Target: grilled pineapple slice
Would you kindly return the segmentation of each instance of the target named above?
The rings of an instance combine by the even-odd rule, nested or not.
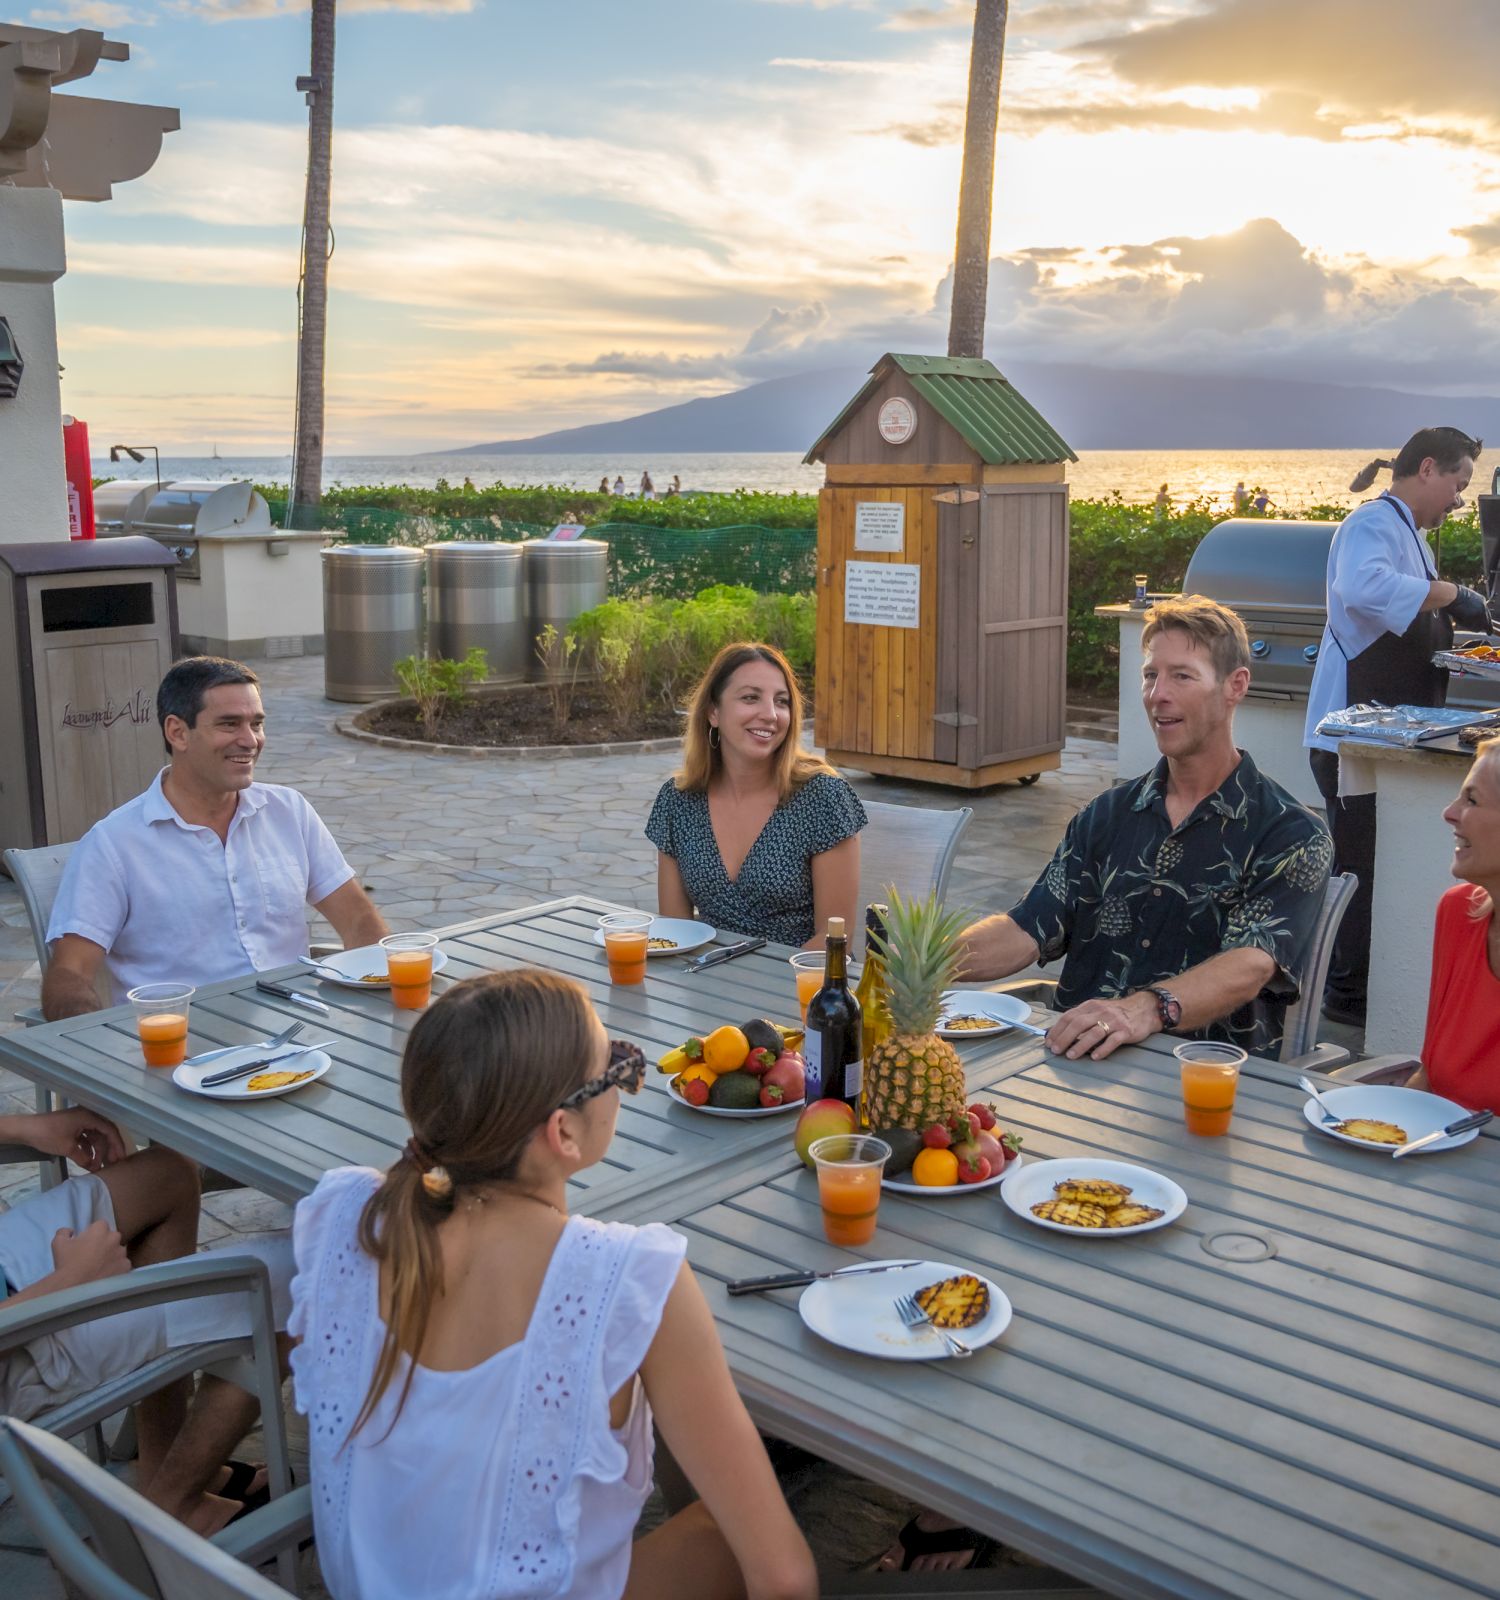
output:
[[[1057,1199],[1085,1202],[1108,1209],[1120,1206],[1126,1201],[1132,1192],[1129,1187],[1108,1180],[1080,1178],[1075,1178],[1058,1182],[1054,1187],[1054,1194]]]
[[[1127,1203],[1110,1210],[1105,1224],[1106,1228],[1125,1228],[1135,1226],[1155,1220],[1163,1215],[1162,1209],[1147,1206],[1137,1203]]]
[[[1101,1229],[1108,1226],[1109,1211],[1100,1205],[1076,1200],[1056,1198],[1031,1205],[1031,1210],[1038,1218],[1067,1226],[1083,1229]]]
[[[1351,1118],[1339,1124],[1337,1130],[1349,1137],[1369,1142],[1386,1145],[1401,1145],[1407,1142],[1408,1137],[1405,1131],[1397,1125],[1376,1119],[1362,1118]]]
[[[965,1329],[975,1326],[987,1313],[990,1303],[988,1286],[974,1275],[966,1274],[946,1279],[915,1292],[914,1299],[937,1327],[949,1329]]]

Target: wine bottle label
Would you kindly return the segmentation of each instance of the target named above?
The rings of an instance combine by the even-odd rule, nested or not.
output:
[[[856,1102],[862,1090],[863,1072],[863,1059],[858,1057],[845,1065],[844,1076],[843,1098],[851,1103]]]
[[[805,1068],[805,1101],[809,1104],[823,1096],[822,1037],[816,1031],[808,1031],[804,1037],[802,1048]]]

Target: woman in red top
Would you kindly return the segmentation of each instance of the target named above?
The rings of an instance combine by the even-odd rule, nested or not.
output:
[[[1427,1087],[1467,1108],[1500,1111],[1500,923],[1495,914],[1496,897],[1500,895],[1500,738],[1481,743],[1459,795],[1442,815],[1455,832],[1454,876],[1465,881],[1444,893],[1437,909],[1430,995],[1421,1066],[1409,1081],[1411,1087]]]

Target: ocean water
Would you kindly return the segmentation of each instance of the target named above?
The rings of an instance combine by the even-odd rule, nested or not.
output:
[[[815,493],[822,483],[822,467],[803,465],[797,453],[683,453],[640,459],[583,454],[335,456],[324,461],[324,486],[405,485],[434,487],[441,478],[458,487],[468,478],[476,487],[550,485],[596,491],[602,477],[624,476],[628,493],[637,490],[643,469],[649,471],[659,493],[677,473],[685,490],[725,493],[741,488],[760,491]],[[1150,503],[1164,482],[1174,505],[1202,499],[1219,510],[1231,507],[1236,482],[1268,492],[1275,507],[1294,512],[1319,503],[1354,504],[1348,485],[1356,470],[1384,447],[1361,450],[1196,451],[1192,450],[1085,451],[1067,473],[1074,499],[1102,499],[1118,493],[1127,502]],[[162,457],[163,478],[226,479],[249,477],[259,482],[287,482],[290,474],[290,456],[216,458]],[[96,475],[153,479],[155,467],[126,462],[115,466],[96,459]]]

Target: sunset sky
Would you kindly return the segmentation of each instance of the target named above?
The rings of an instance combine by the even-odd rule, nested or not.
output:
[[[338,28],[328,452],[432,450],[606,419],[788,373],[867,364],[884,350],[943,351],[973,5],[957,0],[344,0]],[[1452,393],[1500,394],[1500,103],[1489,70],[1500,58],[1500,0],[1012,0],[1002,100],[987,355],[1175,371],[1239,372]],[[149,439],[167,451],[284,454],[290,443],[296,264],[307,114],[292,79],[307,70],[307,14],[294,0],[53,0],[16,18],[49,27],[94,26],[133,45],[130,65],[102,65],[83,92],[182,107],[155,171],[103,204],[68,203],[69,273],[57,288],[65,404],[104,435]]]

